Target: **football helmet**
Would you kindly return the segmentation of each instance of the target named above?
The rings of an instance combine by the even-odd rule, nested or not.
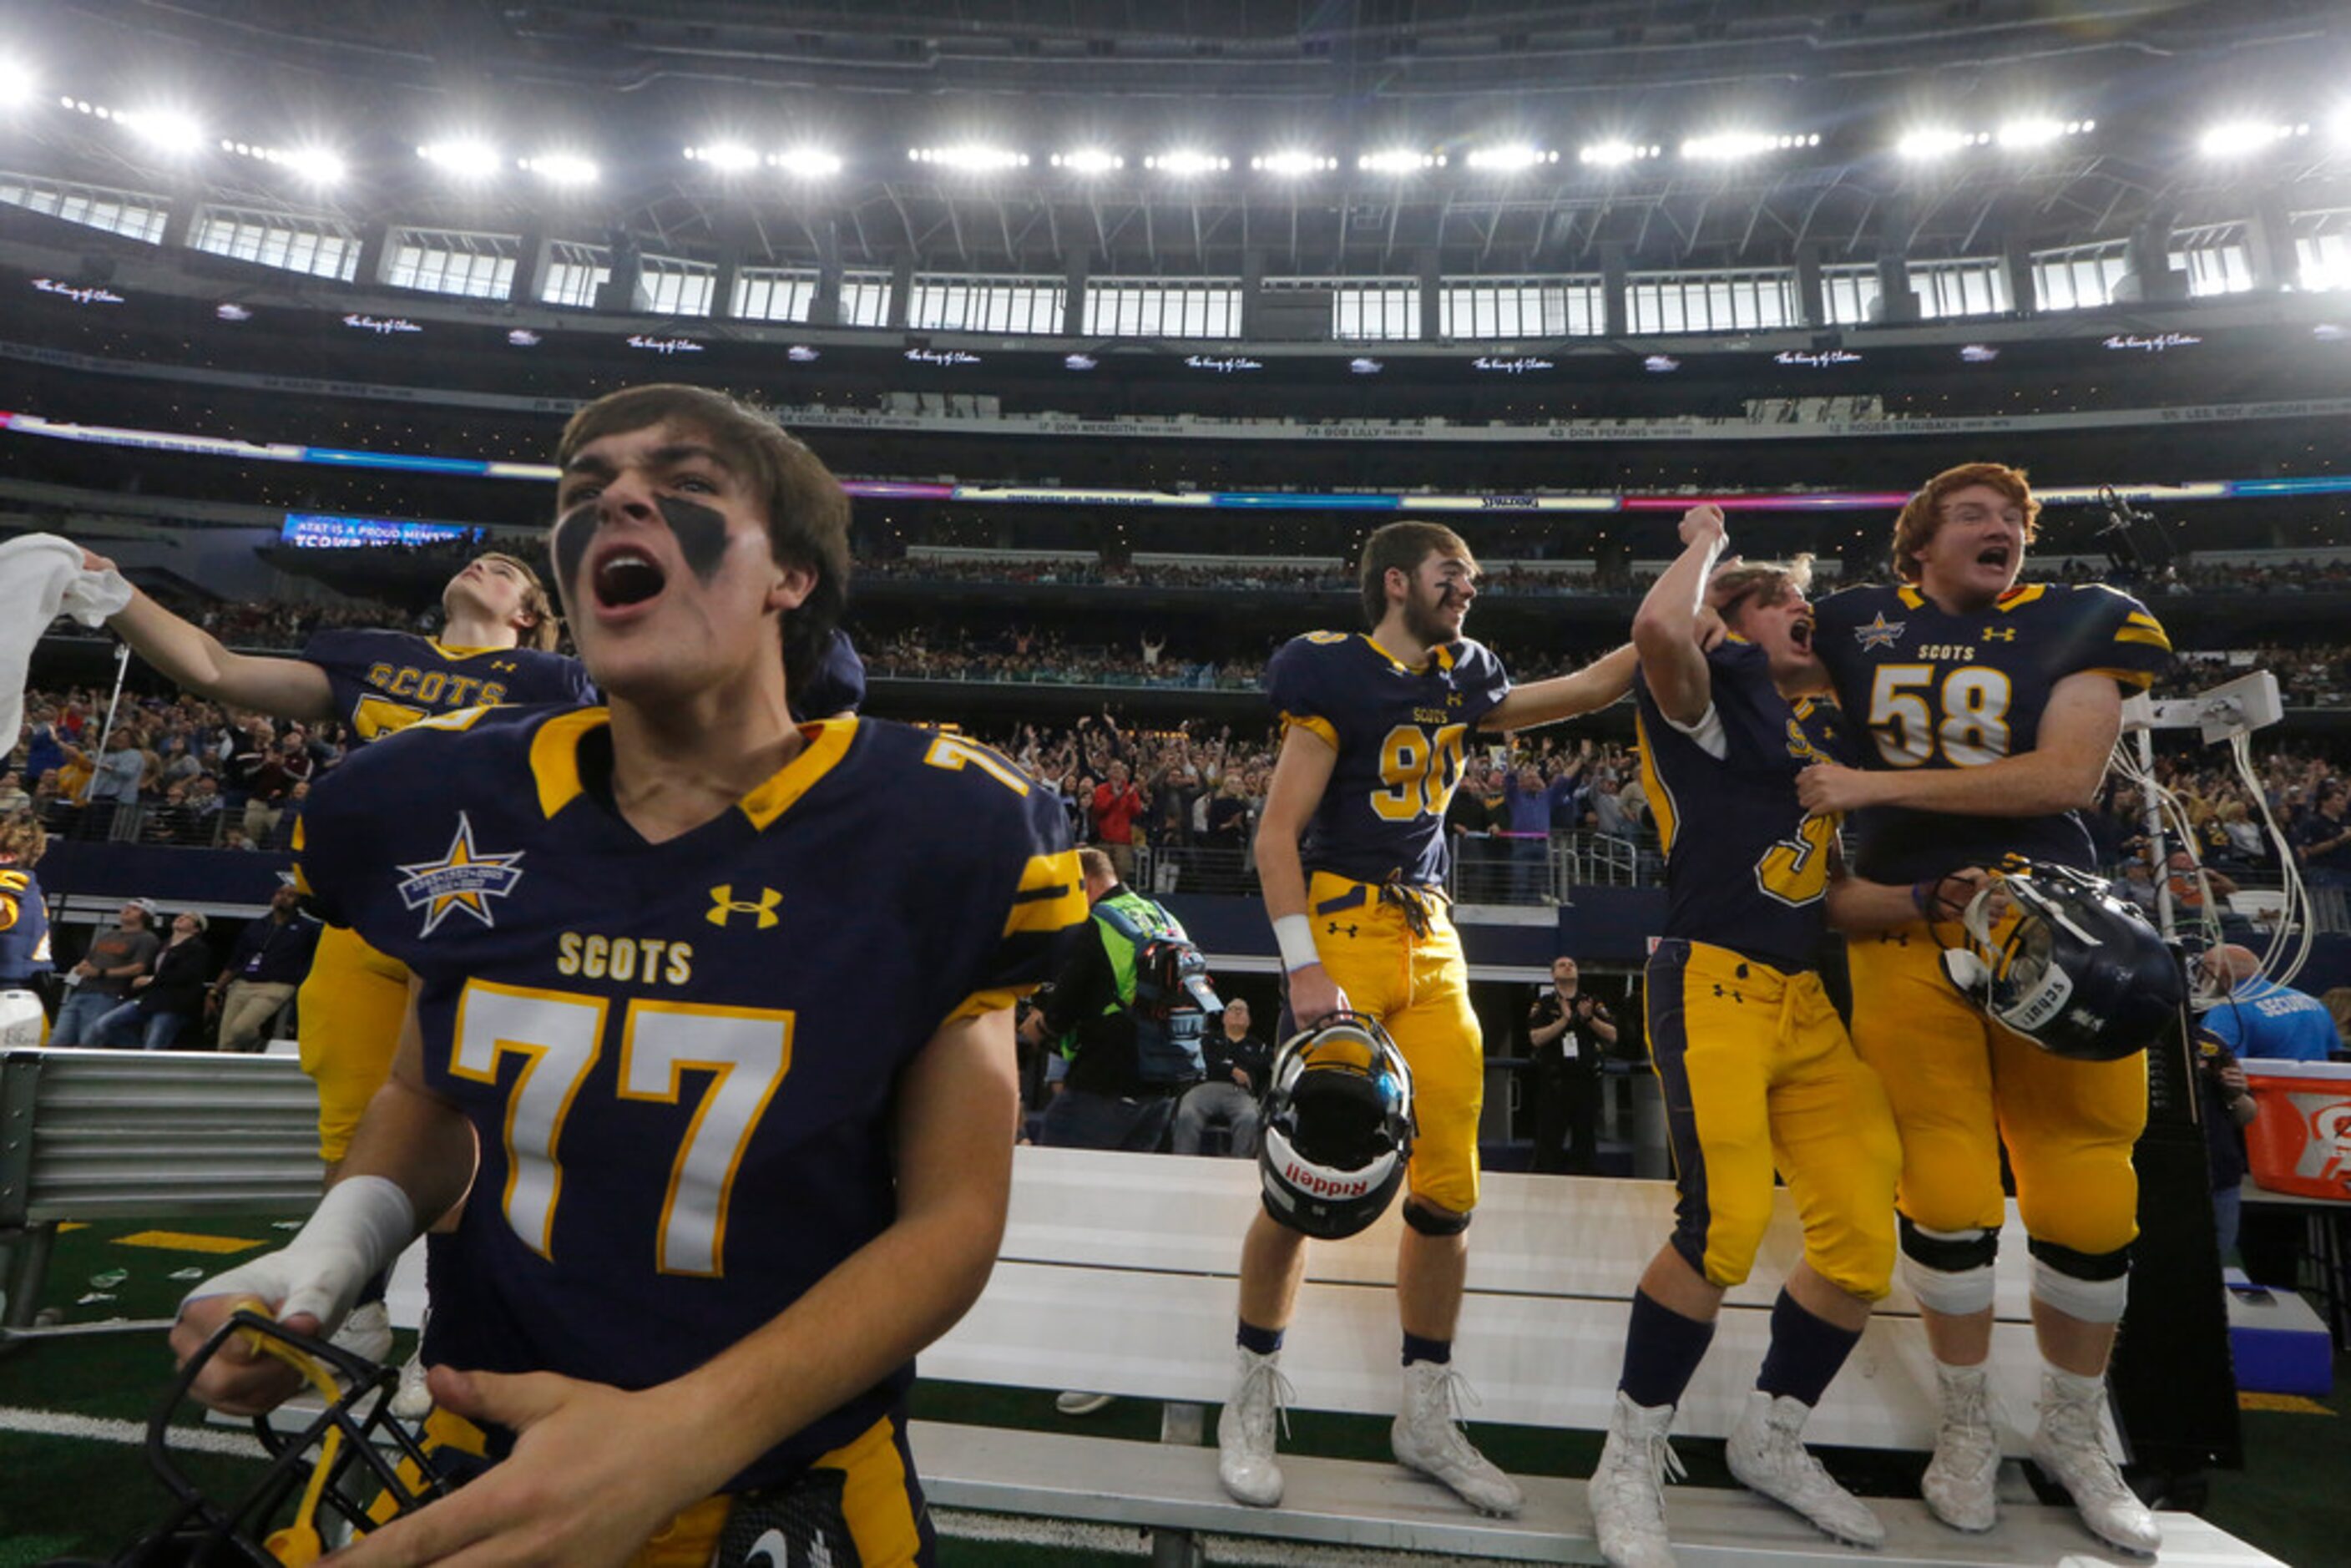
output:
[[[328,1548],[324,1533],[339,1524],[363,1534],[447,1491],[415,1437],[388,1414],[396,1371],[317,1338],[294,1333],[257,1311],[234,1313],[188,1360],[150,1418],[145,1447],[150,1469],[175,1501],[164,1519],[112,1560],[112,1568],[171,1568],[240,1564],[266,1568],[312,1563]],[[325,1405],[298,1427],[281,1430],[266,1416],[253,1424],[269,1461],[261,1475],[231,1501],[214,1500],[185,1474],[170,1444],[175,1416],[190,1406],[192,1385],[211,1360],[237,1337],[298,1368]],[[295,1507],[289,1522],[272,1531],[290,1500]]]
[[[1414,1134],[1411,1073],[1401,1052],[1376,1020],[1343,1010],[1286,1041],[1274,1061],[1260,1141],[1259,1164],[1264,1206],[1276,1221],[1312,1238],[1338,1239],[1354,1235],[1371,1226],[1389,1207],[1405,1176]]]
[[[1942,967],[1954,986],[1988,1016],[2055,1055],[2084,1061],[2116,1061],[2147,1048],[2177,1019],[2187,991],[2181,959],[2137,908],[2114,894],[2108,883],[2072,868],[2033,861],[2002,870],[1970,899],[1960,919],[1964,939],[1942,952]]]

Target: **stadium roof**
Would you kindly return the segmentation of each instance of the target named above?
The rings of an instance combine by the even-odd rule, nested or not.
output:
[[[2323,1],[1928,0],[1830,6],[1764,0],[1511,4],[1504,0],[840,0],[831,3],[389,0],[291,5],[263,0],[69,0],[16,6],[8,34],[24,99],[2,120],[15,168],[146,189],[168,181],[228,202],[340,211],[354,221],[507,227],[601,239],[617,229],[665,251],[992,271],[1367,275],[1593,269],[1611,255],[1642,267],[1784,263],[1803,246],[1830,260],[1995,252],[2351,203],[2351,14]],[[468,181],[418,152],[475,141],[493,150],[486,176]],[[812,152],[840,161],[823,175],[770,162]],[[347,172],[332,184],[313,178],[329,154]],[[715,153],[733,147],[758,161],[738,171]]]

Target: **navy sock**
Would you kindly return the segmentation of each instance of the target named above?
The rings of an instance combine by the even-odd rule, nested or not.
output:
[[[1450,1364],[1451,1341],[1425,1338],[1405,1331],[1403,1335],[1402,1363],[1407,1366],[1419,1360],[1442,1364]]]
[[[362,1286],[354,1302],[354,1307],[385,1301],[388,1291],[389,1270],[372,1275]]]
[[[1619,1387],[1635,1404],[1646,1407],[1676,1405],[1704,1357],[1716,1331],[1714,1322],[1694,1320],[1677,1313],[1643,1291],[1635,1291]]]
[[[1242,1348],[1259,1355],[1271,1355],[1280,1351],[1285,1330],[1261,1328],[1242,1320],[1238,1322],[1236,1343]]]
[[[1792,1396],[1809,1406],[1816,1405],[1860,1338],[1860,1332],[1842,1329],[1808,1311],[1783,1288],[1774,1303],[1771,1320],[1771,1339],[1755,1386],[1772,1396]]]

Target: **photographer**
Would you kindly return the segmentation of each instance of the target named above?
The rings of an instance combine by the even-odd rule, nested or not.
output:
[[[1536,1124],[1533,1170],[1542,1174],[1595,1174],[1596,1135],[1602,1061],[1617,1039],[1617,1030],[1606,1004],[1581,991],[1578,965],[1573,957],[1562,955],[1552,962],[1552,986],[1538,995],[1527,1016],[1527,1034],[1534,1064]]]

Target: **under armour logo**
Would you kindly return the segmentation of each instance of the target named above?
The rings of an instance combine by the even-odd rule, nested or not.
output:
[[[781,901],[781,894],[774,889],[762,887],[759,897],[755,901],[735,899],[733,884],[722,884],[709,889],[713,905],[705,916],[709,923],[723,928],[727,925],[731,917],[738,914],[755,915],[758,929],[768,929],[780,924],[776,911]]]
[[[2016,629],[2012,627],[1994,627],[1987,626],[1980,633],[1981,640],[2011,643],[2016,639]]]
[[[1334,920],[1327,923],[1326,927],[1327,933],[1335,936],[1341,934],[1343,927]],[[1356,936],[1358,929],[1357,925],[1351,924],[1343,928],[1343,934],[1351,939]]]

